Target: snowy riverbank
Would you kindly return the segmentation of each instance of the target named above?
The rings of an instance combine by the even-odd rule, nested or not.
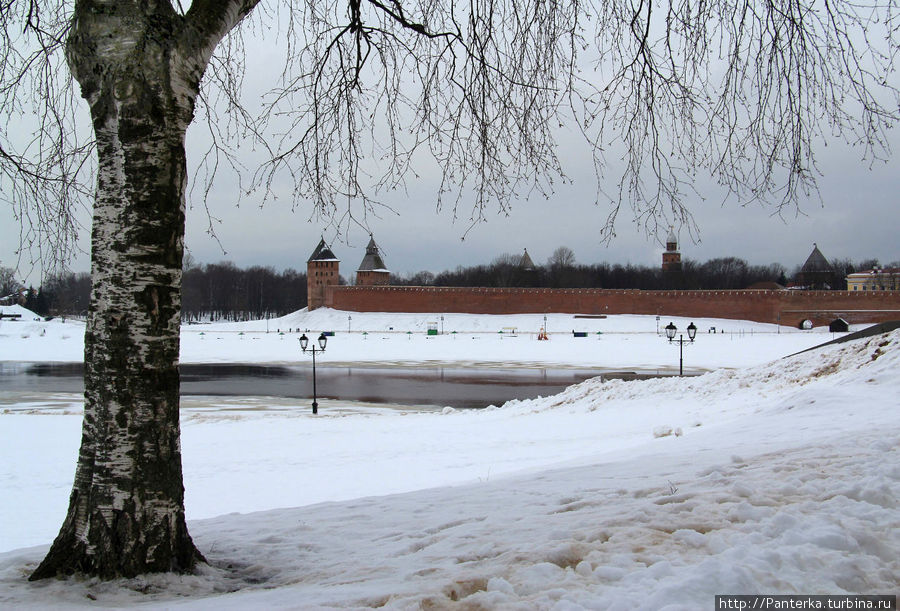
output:
[[[753,322],[718,319],[694,319],[627,315],[585,319],[571,314],[547,314],[546,321],[550,341],[537,341],[537,335],[544,324],[544,315],[510,315],[358,313],[321,309],[311,312],[301,311],[281,318],[241,323],[192,324],[182,326],[182,363],[273,363],[308,364],[309,357],[301,354],[297,340],[301,332],[308,330],[313,340],[322,331],[335,332],[319,362],[326,364],[364,363],[400,365],[447,364],[489,366],[565,366],[606,369],[671,370],[678,367],[678,349],[664,341],[662,327],[673,321],[683,334],[692,321],[699,329],[696,343],[685,349],[685,367],[700,370],[741,367],[763,363],[829,341],[833,335],[823,328],[806,331]],[[54,320],[49,322],[23,320],[0,323],[0,361],[77,362],[83,359],[83,322]],[[428,325],[436,326],[441,335],[427,336]],[[585,332],[586,337],[573,337],[573,331]]]
[[[479,411],[420,412],[362,405],[329,405],[316,418],[287,399],[190,399],[183,410],[183,447],[187,511],[192,535],[212,566],[192,577],[160,576],[108,583],[75,580],[27,583],[24,576],[39,562],[64,515],[78,445],[80,397],[23,397],[0,393],[0,551],[0,601],[0,606],[14,608],[122,607],[221,609],[448,608],[458,599],[467,608],[564,609],[710,609],[716,593],[896,593],[900,571],[900,336],[900,331],[783,359],[778,358],[831,338],[728,321],[735,334],[700,335],[686,362],[713,369],[720,359],[740,369],[718,370],[699,377],[627,382],[590,380],[555,396]],[[606,326],[600,336],[576,339],[559,333],[548,342],[496,337],[492,327],[467,339],[407,337],[375,326],[366,338],[336,329],[336,321],[356,313],[328,313],[331,321],[291,320],[303,328],[336,330],[327,355],[343,361],[348,353],[375,360],[374,344],[412,361],[431,358],[481,360],[468,353],[476,346],[496,362],[599,363],[614,357],[659,368],[678,356],[656,333],[653,317],[626,317],[584,322]],[[196,354],[201,359],[217,354],[207,344],[236,347],[292,342],[254,330],[209,325]],[[454,342],[470,347],[453,353]],[[269,353],[248,349],[240,356]]]

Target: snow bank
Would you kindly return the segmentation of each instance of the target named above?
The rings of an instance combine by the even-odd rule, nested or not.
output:
[[[14,361],[77,362],[83,360],[83,352],[84,322],[55,318],[48,321],[31,311],[21,306],[0,306],[0,311],[4,314],[20,314],[20,319],[0,319],[0,361]]]
[[[7,315],[20,315],[20,320],[29,321],[41,319],[37,314],[17,304],[15,305],[0,305],[0,313]]]
[[[616,609],[711,609],[715,593],[894,593],[900,569],[900,331],[768,363],[743,371],[716,371],[700,377],[629,382],[584,382],[559,395],[477,412],[416,413],[386,410],[343,411],[317,417],[287,409],[264,410],[208,405],[186,415],[183,441],[189,514],[202,505],[220,517],[190,521],[191,533],[212,566],[193,576],[158,576],[106,583],[72,580],[28,584],[23,579],[46,551],[46,545],[0,554],[0,604],[20,608],[144,605],[149,608],[383,608],[400,609],[439,608]],[[27,448],[15,442],[26,428],[32,432],[31,462],[40,462],[44,445],[58,444],[63,434],[47,424],[77,417],[41,415],[41,407],[31,404],[27,415],[14,408],[2,415],[4,463]],[[48,481],[20,466],[0,480],[23,503],[38,497]],[[346,499],[314,503],[326,490],[338,490]],[[44,469],[71,473],[74,457]],[[257,501],[272,510],[236,514]],[[57,527],[65,510],[65,498],[58,501]],[[666,427],[683,435],[654,435]],[[26,514],[16,527],[32,528]]]
[[[601,319],[584,319],[572,314],[547,314],[546,319],[551,341],[537,341],[537,334],[544,325],[543,314],[505,315],[444,314],[443,325],[438,314],[357,313],[323,309],[308,312],[304,310],[278,319],[245,322],[183,325],[181,336],[181,363],[260,363],[309,365],[309,358],[300,353],[298,338],[303,331],[316,336],[324,330],[336,333],[319,359],[323,366],[365,363],[414,366],[444,364],[459,366],[587,367],[604,369],[677,372],[679,355],[678,344],[669,344],[661,334],[662,326],[671,321],[684,330],[691,321],[699,327],[698,339],[684,348],[684,361],[687,372],[756,365],[823,343],[833,336],[822,328],[805,333],[795,329],[745,321],[667,317],[658,321],[652,316],[619,315]],[[0,361],[79,362],[83,359],[83,322],[55,319],[49,322],[37,321],[0,322]],[[425,335],[430,324],[445,332],[437,336]],[[574,337],[572,331],[586,332],[587,337]]]

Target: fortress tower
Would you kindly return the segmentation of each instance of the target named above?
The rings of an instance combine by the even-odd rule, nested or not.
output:
[[[831,289],[832,278],[834,271],[831,265],[818,248],[816,243],[813,243],[813,250],[801,268],[798,278],[803,288],[811,290],[826,290]]]
[[[339,261],[322,238],[307,262],[307,271],[308,311],[325,306],[325,286],[339,284]]]
[[[359,266],[356,276],[356,286],[382,286],[390,284],[390,272],[386,267],[382,258],[378,247],[370,233],[370,239],[366,249],[366,253]]]
[[[526,272],[535,272],[535,266],[526,248],[520,260],[519,265],[519,269]]]
[[[526,249],[525,249],[515,273],[514,286],[533,287],[537,284],[538,276],[538,271],[532,259]]]
[[[667,272],[680,272],[682,269],[681,254],[678,250],[677,237],[675,236],[674,229],[671,227],[666,242],[666,250],[662,255],[662,271]]]

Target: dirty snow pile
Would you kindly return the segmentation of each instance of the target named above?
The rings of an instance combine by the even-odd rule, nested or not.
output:
[[[719,370],[697,377],[625,382],[589,380],[552,397],[514,402],[488,410],[427,413],[394,410],[338,411],[313,417],[303,410],[218,409],[214,402],[184,414],[183,448],[189,524],[194,540],[211,564],[192,576],[166,575],[110,582],[76,579],[27,583],[25,578],[45,554],[47,544],[0,553],[0,608],[142,607],[176,609],[264,609],[456,608],[477,609],[712,609],[715,594],[897,594],[900,565],[900,330],[889,334],[836,345],[739,371]],[[62,521],[76,452],[79,416],[35,405],[8,406],[0,415],[0,487],[23,507],[13,527],[3,527],[0,548],[18,531],[55,529]],[[49,527],[31,503],[55,505]]]

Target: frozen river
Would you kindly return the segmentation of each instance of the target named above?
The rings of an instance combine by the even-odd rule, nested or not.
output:
[[[500,405],[509,400],[553,395],[567,387],[593,377],[638,377],[632,372],[619,372],[590,369],[433,367],[349,366],[318,366],[317,371],[317,393],[319,398],[403,405],[446,406],[457,408],[481,408],[491,405]],[[240,396],[260,396],[306,398],[312,395],[312,367],[239,364],[182,364],[181,369],[181,386],[183,395]],[[0,388],[10,391],[47,392],[83,392],[82,365],[78,363],[46,363],[0,362]]]

